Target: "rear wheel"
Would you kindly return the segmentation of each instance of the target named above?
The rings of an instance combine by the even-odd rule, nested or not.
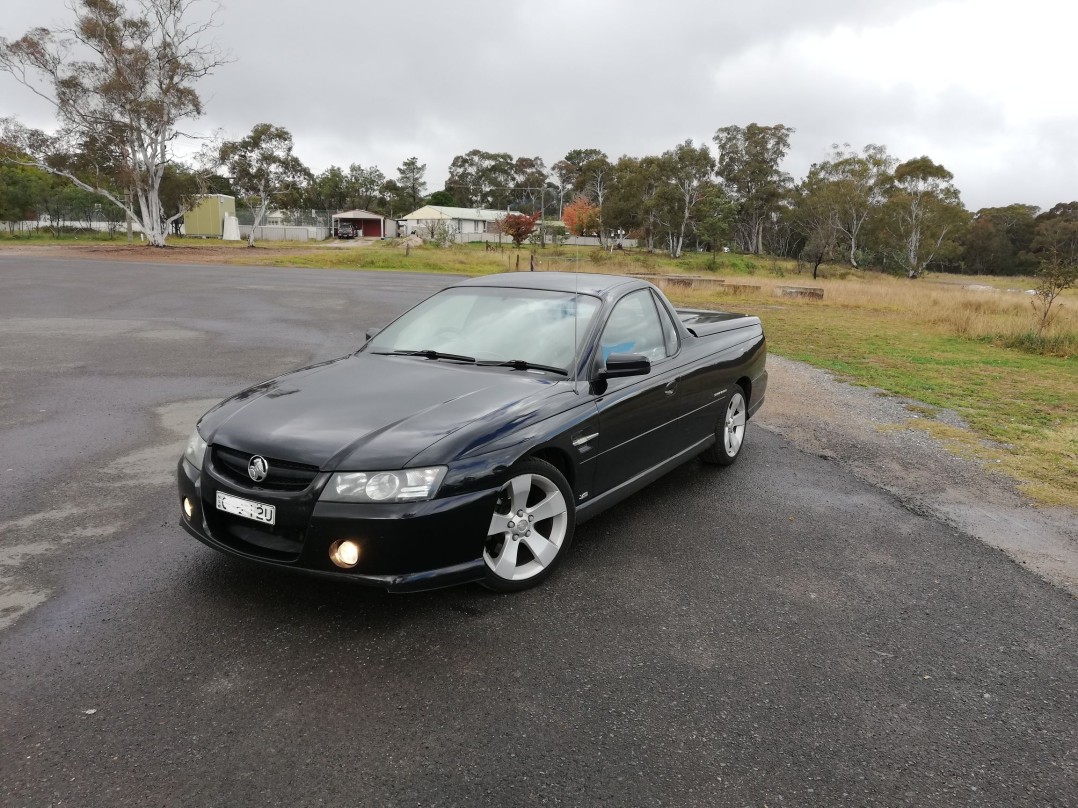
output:
[[[517,591],[536,585],[549,576],[560,561],[571,542],[575,525],[575,511],[570,487],[559,470],[545,461],[529,458],[515,465],[510,473],[510,477],[499,493],[489,527],[482,557],[486,565],[484,585],[491,589],[504,592]]]
[[[743,446],[748,417],[747,410],[747,401],[743,388],[737,384],[727,400],[724,413],[716,427],[716,443],[701,455],[702,459],[708,463],[727,466],[735,462]]]

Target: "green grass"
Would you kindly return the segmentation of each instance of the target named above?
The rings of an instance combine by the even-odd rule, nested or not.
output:
[[[950,441],[957,450],[978,457],[1019,480],[1025,493],[1044,503],[1078,506],[1078,360],[1036,354],[942,333],[900,311],[860,310],[826,304],[793,302],[776,307],[774,298],[739,299],[739,308],[759,313],[764,321],[770,348],[776,353],[834,371],[842,378],[922,402],[929,407],[956,411],[970,426],[969,432],[919,420],[931,432]],[[710,301],[720,307],[729,305],[728,297]]]
[[[393,240],[360,247],[327,247],[311,244],[307,253],[275,257],[270,263],[274,265],[457,273],[474,275],[527,269],[532,251],[541,268],[574,271],[657,273],[748,275],[769,273],[774,263],[771,259],[729,254],[690,253],[677,260],[663,254],[632,251],[616,251],[609,253],[594,247],[550,246],[543,248],[524,245],[517,251],[510,242],[492,251],[487,251],[484,244],[476,242],[442,248],[428,246],[412,247],[406,256],[404,248]],[[781,261],[779,266],[792,266],[791,262]],[[270,247],[272,243],[260,242],[261,246]]]
[[[442,249],[425,246],[407,249],[390,242],[360,247],[330,247],[306,245],[307,249],[267,258],[255,249],[234,259],[236,263],[296,267],[401,271],[463,274],[467,275],[488,274],[511,270],[510,262],[515,260],[515,251],[507,250],[503,253],[490,253],[476,252],[465,245]],[[528,253],[521,250],[521,261],[524,268],[528,267]]]

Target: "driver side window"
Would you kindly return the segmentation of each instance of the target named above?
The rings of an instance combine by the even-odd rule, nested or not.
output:
[[[628,294],[615,305],[600,338],[601,360],[604,364],[611,354],[636,354],[645,356],[654,363],[667,356],[662,327],[654,304],[648,290],[644,289]]]

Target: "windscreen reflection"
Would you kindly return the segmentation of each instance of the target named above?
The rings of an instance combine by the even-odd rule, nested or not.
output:
[[[492,288],[453,288],[441,292],[414,308],[374,337],[363,350],[373,353],[432,351],[474,358],[478,362],[520,361],[569,369],[601,301],[589,295],[539,290]]]

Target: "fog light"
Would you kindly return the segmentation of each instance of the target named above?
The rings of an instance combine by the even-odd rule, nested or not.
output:
[[[194,512],[194,506],[192,502],[189,498],[185,497],[183,500],[183,509],[185,514],[188,519],[192,519]]]
[[[357,564],[360,552],[358,544],[349,540],[335,542],[330,546],[329,551],[330,558],[333,563],[339,567],[347,569],[353,567]]]

